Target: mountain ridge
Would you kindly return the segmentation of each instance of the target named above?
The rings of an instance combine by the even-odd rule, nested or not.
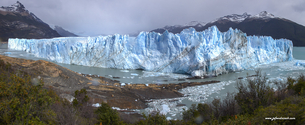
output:
[[[53,29],[60,35],[64,37],[76,37],[79,36],[71,32],[66,30],[63,28],[59,26],[54,26],[54,28]]]
[[[23,4],[18,1],[16,3],[10,6],[4,6],[0,7],[0,41],[7,41],[9,37],[10,38],[26,38],[30,39],[35,38],[35,39],[46,38],[60,37],[60,36],[55,30],[51,29],[49,25],[44,22],[34,14],[27,10]]]
[[[184,29],[186,29],[192,27],[196,29],[196,31],[203,31],[214,25],[218,27],[218,29],[222,32],[228,31],[230,27],[235,29],[239,29],[249,35],[270,36],[276,39],[280,39],[282,38],[292,40],[294,46],[305,46],[305,26],[303,26],[292,21],[288,19],[277,17],[272,14],[267,12],[268,11],[263,11],[258,14],[254,15],[251,15],[247,13],[243,13],[242,15],[234,14],[229,15],[218,18],[215,20],[205,24],[204,26],[199,26],[202,24],[192,25],[194,26],[181,25],[167,26],[162,28],[158,28],[150,31],[155,32],[162,33],[166,30],[173,33],[179,33]]]

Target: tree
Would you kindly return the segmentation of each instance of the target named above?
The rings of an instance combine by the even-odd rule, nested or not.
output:
[[[97,113],[97,117],[98,123],[102,123],[104,125],[115,125],[122,124],[122,122],[120,122],[120,118],[117,111],[113,109],[106,103],[102,103],[100,107],[98,107],[98,108],[95,112],[96,115]]]

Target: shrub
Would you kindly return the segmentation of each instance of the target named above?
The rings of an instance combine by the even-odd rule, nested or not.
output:
[[[149,116],[147,116],[144,114],[143,113],[144,120],[142,120],[135,124],[140,125],[168,125],[169,123],[169,121],[167,121],[165,116],[164,115],[160,115],[158,112],[156,115],[153,115],[149,114]]]
[[[1,70],[0,79],[0,124],[55,124],[55,117],[56,115],[53,110],[50,109],[50,105],[55,101],[59,99],[53,91],[48,91],[42,88],[43,86],[43,82],[41,78],[38,85],[32,85],[31,81],[31,77],[26,73],[22,72],[12,69],[10,64],[6,64],[0,59],[0,72]]]
[[[255,113],[254,117],[252,121],[256,124],[305,124],[305,97],[293,96],[288,98],[268,107],[262,108],[264,107],[259,108]],[[276,118],[274,117],[281,118],[296,118],[294,119],[276,119],[270,120],[272,119],[265,119],[268,118]]]
[[[92,104],[88,102],[89,100],[89,96],[88,98],[86,89],[82,89],[80,90],[76,90],[74,95],[75,99],[74,100],[73,98],[72,105],[68,100],[64,99],[52,105],[52,109],[56,112],[57,116],[57,124],[81,124],[92,125],[96,123],[97,121],[97,117],[94,113],[94,107],[92,107]]]
[[[254,123],[252,122],[251,121],[251,116],[246,114],[247,115],[235,115],[231,117],[226,121],[221,124],[228,125],[250,125]]]
[[[295,92],[295,94],[301,95],[301,91],[304,91],[305,89],[305,77],[302,73],[302,76],[301,74],[297,80],[297,82],[292,88]]]
[[[95,112],[96,116],[97,114],[97,118],[98,124],[102,123],[104,125],[117,125],[122,124],[124,123],[120,121],[120,118],[117,111],[113,109],[106,103],[102,103],[100,107],[99,106]]]
[[[267,85],[267,80],[266,75],[263,76],[260,71],[256,71],[256,77],[251,80],[252,79],[248,79],[247,84],[241,83],[241,81],[238,81],[237,84],[238,93],[237,94],[235,97],[235,99],[241,108],[243,114],[248,114],[246,113],[252,114],[256,108],[257,108],[260,106],[268,106],[273,103],[275,102],[274,93],[273,89]]]
[[[208,123],[212,121],[213,119],[214,121],[214,115],[213,110],[211,106],[207,104],[201,104],[201,103],[196,106],[194,103],[191,108],[183,112],[183,120],[187,121],[185,122],[196,124],[194,123],[199,124],[200,124],[204,122]],[[215,101],[214,104],[219,103]]]
[[[231,117],[237,115],[239,112],[240,108],[235,99],[234,98],[234,94],[230,93],[227,93],[227,94],[226,98],[222,101],[220,109],[221,114],[220,119],[221,121],[225,121]]]

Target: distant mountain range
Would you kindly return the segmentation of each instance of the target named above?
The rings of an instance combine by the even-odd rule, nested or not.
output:
[[[74,37],[79,36],[66,30],[59,26],[55,26],[54,28],[55,32],[56,30],[58,34],[64,37]]]
[[[244,32],[248,35],[269,36],[271,36],[276,39],[285,38],[293,41],[294,46],[305,46],[305,27],[301,25],[287,19],[283,18],[276,17],[272,14],[265,11],[262,12],[256,15],[252,15],[245,13],[241,15],[235,14],[229,15],[219,18],[214,21],[207,23],[193,21],[185,25],[181,25],[167,26],[153,30],[151,31],[162,33],[166,30],[170,32],[177,33],[179,33],[184,29],[192,27],[196,29],[198,31],[202,31],[214,25],[216,25],[220,31],[224,32],[228,30],[230,27],[239,29]]]
[[[7,41],[9,37],[10,38],[29,38],[29,39],[33,38],[37,39],[44,38],[49,38],[65,36],[77,36],[74,34],[69,32],[58,26],[53,29],[51,27],[25,8],[23,4],[18,1],[16,3],[10,6],[4,6],[0,7],[0,41]]]
[[[184,29],[192,27],[198,31],[202,31],[214,25],[216,25],[220,31],[224,32],[228,30],[230,27],[239,29],[249,35],[267,36],[271,36],[276,39],[285,38],[291,40],[295,46],[305,46],[305,27],[301,25],[287,19],[283,18],[276,17],[272,14],[264,11],[256,15],[252,15],[245,13],[241,15],[235,14],[229,15],[219,18],[214,21],[207,23],[203,22],[193,21],[184,25],[180,25],[166,26],[165,27],[152,30],[152,31],[162,33],[166,30],[173,33],[180,33]],[[6,41],[10,38],[33,38],[38,39],[42,38],[65,37],[71,37],[78,36],[58,26],[51,28],[51,27],[25,8],[18,0],[16,3],[10,6],[4,7],[5,6],[0,7],[0,41]]]

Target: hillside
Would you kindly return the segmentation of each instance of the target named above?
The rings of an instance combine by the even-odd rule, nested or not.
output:
[[[37,38],[35,39],[44,38],[48,38],[59,37],[60,35],[54,30],[50,28],[48,24],[44,23],[43,21],[27,10],[26,9],[21,3],[17,1],[17,3],[7,7],[2,6],[1,8],[0,6],[0,41],[7,41],[9,37],[10,38]]]

